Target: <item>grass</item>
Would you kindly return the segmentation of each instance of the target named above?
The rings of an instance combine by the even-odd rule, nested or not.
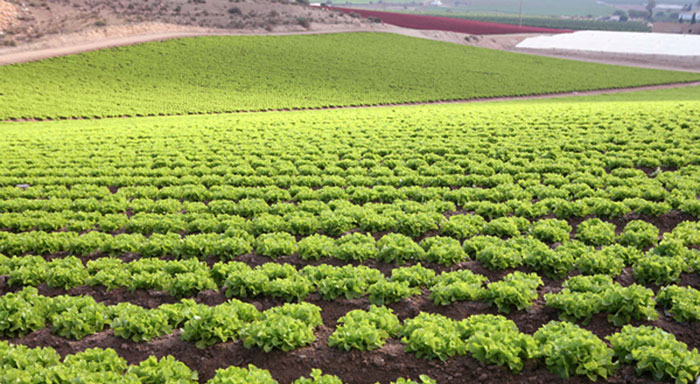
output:
[[[0,67],[0,119],[93,117],[204,113],[291,108],[380,104],[524,95],[634,86],[700,80],[700,74],[695,74],[623,67],[580,62],[518,54],[382,33],[353,33],[344,34],[289,36],[208,37],[173,40],[110,49],[30,63]]]

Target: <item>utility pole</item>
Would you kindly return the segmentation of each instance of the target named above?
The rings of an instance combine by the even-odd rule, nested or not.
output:
[[[523,11],[523,0],[520,0],[520,5],[519,22],[519,27],[522,27]]]

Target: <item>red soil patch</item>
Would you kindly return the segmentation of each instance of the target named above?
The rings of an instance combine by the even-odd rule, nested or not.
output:
[[[324,8],[350,14],[351,13],[357,14],[365,18],[378,18],[384,23],[407,28],[426,30],[436,30],[479,35],[507,34],[522,33],[567,33],[573,31],[567,30],[530,27],[524,27],[513,25],[475,21],[446,17],[421,15],[397,13],[350,8],[324,7]]]

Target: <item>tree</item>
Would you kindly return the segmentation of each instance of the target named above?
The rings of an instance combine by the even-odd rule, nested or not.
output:
[[[646,8],[648,11],[648,19],[651,20],[653,16],[653,11],[656,6],[657,5],[655,0],[648,0],[648,2],[646,6]]]
[[[619,10],[619,9],[614,11],[613,15],[619,16],[619,20],[623,22],[628,21],[629,18],[627,12],[623,10]]]

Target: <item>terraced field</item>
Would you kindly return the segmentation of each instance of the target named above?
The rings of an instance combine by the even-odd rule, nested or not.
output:
[[[38,382],[49,376],[57,382],[79,376],[87,382],[177,383],[363,383],[561,382],[693,382],[700,371],[700,276],[700,154],[700,101],[582,102],[506,103],[97,120],[0,123],[0,254],[0,371],[7,382]]]
[[[216,37],[173,40],[105,50],[31,63],[0,67],[0,120],[22,119],[193,114],[254,110],[310,108],[499,97],[626,87],[700,80],[699,74],[620,67],[517,54],[379,33],[354,33],[331,35],[232,37]]]

